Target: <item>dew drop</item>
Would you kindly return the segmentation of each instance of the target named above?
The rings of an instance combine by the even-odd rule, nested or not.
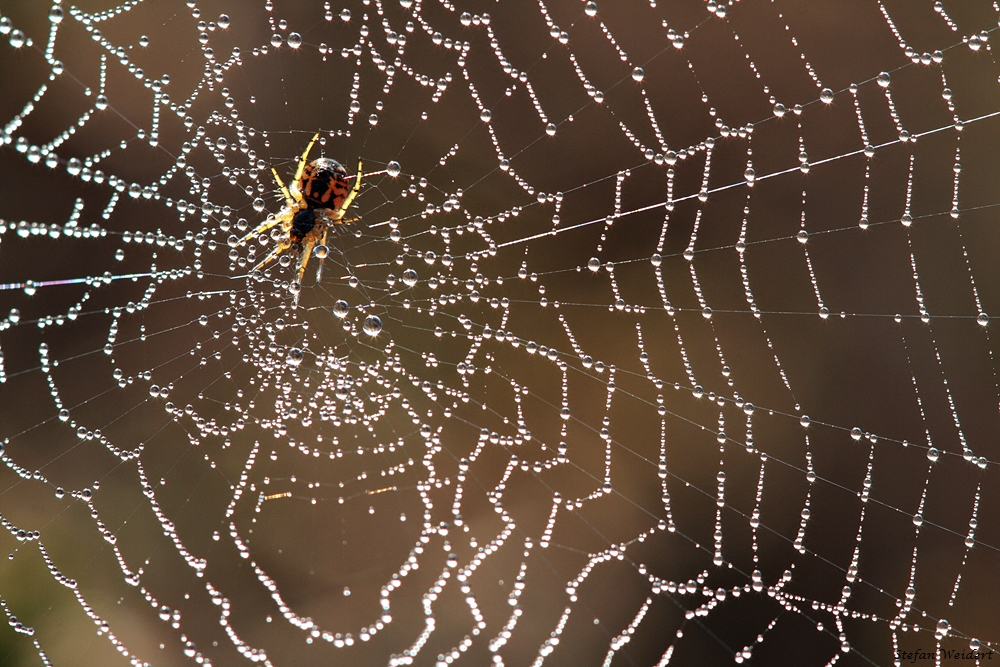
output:
[[[802,416],[801,416],[799,421],[801,426],[806,428],[810,426],[811,421],[809,417],[810,416],[804,415]]]
[[[344,319],[348,314],[350,309],[349,305],[346,301],[342,300],[337,300],[332,309],[333,314],[340,319]]]
[[[546,127],[545,131],[548,136],[555,136],[557,128],[555,124],[549,123]]]
[[[408,269],[402,273],[402,279],[403,283],[409,287],[413,287],[418,281],[418,276],[416,271],[412,269]]]
[[[490,122],[491,118],[491,110],[485,109],[480,113],[480,118],[482,122],[486,123]]]
[[[227,29],[230,25],[230,17],[226,14],[221,14],[218,19],[217,23],[219,27],[223,29]]]
[[[805,244],[808,240],[808,232],[805,230],[801,230],[797,233],[796,238],[800,243]]]
[[[651,264],[655,267],[659,267],[662,263],[662,259],[661,255],[657,253],[657,254],[652,255],[651,260]]]
[[[745,170],[744,175],[745,179],[747,182],[752,184],[755,180],[755,172],[753,168],[748,168]]]
[[[370,336],[375,336],[382,331],[382,323],[379,317],[373,315],[366,318],[363,327],[364,332]]]
[[[286,357],[286,363],[290,366],[296,367],[302,364],[304,356],[302,350],[298,348],[291,348]]]
[[[313,253],[317,258],[321,259],[325,259],[329,254],[329,248],[324,245],[319,245],[314,248]]]
[[[823,88],[820,94],[820,100],[824,103],[829,104],[833,102],[834,96],[834,92],[829,88]]]
[[[373,126],[377,125],[378,121],[378,115],[376,114],[371,114],[368,120],[369,124]]]
[[[590,271],[595,272],[599,271],[601,264],[600,260],[595,257],[589,259],[587,267]]]
[[[597,11],[597,6],[596,2],[591,1],[586,3],[585,7],[585,11],[586,15],[592,17],[596,15]]]
[[[400,164],[396,161],[390,161],[387,166],[386,171],[389,176],[393,177],[397,177],[401,172],[401,168]]]
[[[989,318],[986,313],[980,313],[977,317],[977,323],[982,326],[986,326],[988,324]]]
[[[108,98],[102,94],[96,97],[95,104],[95,108],[99,110],[103,110],[107,108],[109,104]]]
[[[862,437],[862,432],[860,428],[854,427],[851,431],[851,438],[855,441],[860,441]]]
[[[639,67],[635,67],[632,72],[632,77],[634,81],[641,82],[644,78],[644,72],[643,68]]]
[[[288,37],[288,44],[292,49],[297,49],[301,46],[302,42],[302,38],[300,34],[296,32],[291,32]]]
[[[940,457],[940,453],[938,449],[934,447],[930,447],[927,451],[927,456],[928,460],[932,462],[936,462]]]
[[[9,42],[11,46],[18,49],[24,46],[26,38],[23,32],[19,29],[15,29],[10,32]]]
[[[891,81],[891,75],[887,72],[883,71],[877,76],[876,80],[879,86],[885,88],[889,86]]]
[[[262,198],[258,197],[259,198],[255,198],[252,205],[255,211],[259,212],[263,211],[265,207],[265,203]]]
[[[283,37],[279,34],[275,33],[270,39],[270,43],[273,47],[277,48],[281,46],[283,42]]]
[[[64,12],[62,8],[55,4],[50,10],[48,16],[49,20],[53,23],[59,23],[63,20]]]
[[[560,415],[561,419],[565,420],[569,420],[571,416],[571,410],[567,407],[561,408]]]
[[[349,9],[345,8],[340,12],[340,19],[345,22],[349,22],[351,18],[351,13]]]

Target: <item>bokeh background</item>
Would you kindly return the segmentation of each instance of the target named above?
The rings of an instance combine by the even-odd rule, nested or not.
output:
[[[703,664],[890,665],[897,650],[966,650],[999,642],[997,436],[1000,399],[992,313],[1000,314],[997,267],[998,69],[992,43],[999,13],[989,2],[615,2],[505,2],[132,2],[117,6],[87,1],[77,5],[1,2],[0,313],[0,429],[6,466],[0,470],[0,595],[10,623],[0,626],[0,663],[5,665],[230,664],[492,664],[620,665]],[[322,283],[309,266],[296,309],[282,267],[258,282],[229,253],[228,237],[281,208],[268,169],[288,177],[316,131],[323,137],[314,150],[370,173],[353,210],[362,219],[332,235]],[[348,332],[330,310],[339,298],[351,304]],[[520,338],[518,346],[482,335],[485,326]],[[375,338],[358,331],[369,314],[383,322]],[[526,352],[527,341],[558,350],[553,359]],[[301,368],[284,363],[292,347],[307,350]],[[382,590],[399,580],[383,624]],[[419,273],[412,289],[396,281],[407,268]],[[434,630],[413,650],[427,623],[430,594]],[[508,642],[491,646],[518,610]],[[419,544],[418,569],[398,575]]]

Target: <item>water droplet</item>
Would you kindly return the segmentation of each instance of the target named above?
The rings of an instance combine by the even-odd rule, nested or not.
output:
[[[810,426],[811,421],[809,417],[806,415],[802,415],[804,416],[801,416],[799,421],[801,426],[806,428]]]
[[[591,1],[586,3],[585,7],[585,11],[586,15],[592,17],[596,15],[597,11],[597,6],[596,2]]]
[[[889,86],[891,81],[891,75],[887,72],[883,71],[877,76],[876,80],[879,86],[885,88]]]
[[[418,279],[418,275],[416,271],[412,269],[408,269],[402,273],[402,279],[403,283],[409,287],[413,287],[417,283]]]
[[[314,248],[313,253],[317,258],[321,259],[325,259],[329,254],[329,248],[324,245],[319,245]]]
[[[288,352],[286,359],[287,364],[294,367],[301,365],[304,357],[302,349],[292,347]]]
[[[900,221],[903,226],[908,227],[912,225],[913,219],[911,215],[907,213],[901,217]]]
[[[864,149],[864,152],[865,156],[870,158],[874,156],[875,152],[875,147],[871,145],[867,145]]]
[[[53,23],[59,23],[63,20],[64,12],[62,8],[55,4],[50,10],[48,16],[49,20]]]
[[[851,431],[851,438],[856,441],[860,441],[862,437],[862,432],[860,428],[854,427]]]
[[[684,259],[688,261],[692,261],[694,257],[694,253],[692,249],[690,248],[686,248],[683,253],[683,255]]]
[[[546,127],[545,133],[549,136],[555,136],[557,128],[555,124],[549,123]]]
[[[460,23],[464,26],[469,27],[472,23],[472,15],[468,12],[463,12],[460,16]]]
[[[270,39],[270,43],[273,47],[277,48],[281,46],[283,42],[283,37],[279,34],[275,33]]]
[[[662,256],[657,253],[652,256],[650,261],[654,267],[659,267],[662,263]]]
[[[349,305],[346,301],[342,300],[337,300],[332,309],[333,314],[340,319],[344,319],[348,314],[350,309]]]
[[[702,309],[702,314],[705,319],[711,319],[713,313],[711,308],[706,306]]]
[[[23,32],[19,29],[15,29],[10,33],[9,42],[13,48],[21,48],[25,43],[26,38]]]
[[[485,109],[481,112],[480,117],[481,121],[486,123],[490,122],[491,118],[491,110]]]
[[[136,183],[132,183],[128,189],[128,194],[133,198],[137,198],[141,196],[142,190],[141,186]]]
[[[930,447],[927,451],[927,457],[931,462],[935,462],[940,458],[940,453],[938,449],[934,447]]]
[[[350,588],[345,586],[344,590],[343,591],[343,595],[346,597],[351,595],[351,593]]]
[[[95,108],[99,110],[103,110],[107,108],[109,104],[108,98],[102,94],[96,97],[95,104]]]
[[[397,177],[401,172],[401,168],[400,164],[396,161],[390,161],[387,166],[386,171],[389,176],[393,177]]]
[[[601,264],[600,260],[595,257],[588,260],[587,267],[590,271],[595,272],[599,271]]]
[[[755,180],[755,172],[753,168],[748,167],[744,172],[744,176],[747,182],[752,184]]]
[[[373,315],[366,318],[363,327],[364,332],[370,336],[374,336],[378,334],[382,331],[382,323],[379,317]]]
[[[230,17],[226,14],[221,14],[218,19],[217,23],[219,27],[223,29],[227,29],[230,25]]]
[[[977,317],[977,323],[982,326],[986,326],[988,324],[989,318],[986,313],[980,313]]]
[[[942,619],[937,622],[935,630],[935,638],[939,640],[945,638],[949,634],[950,630],[950,624],[946,619]]]
[[[829,104],[833,102],[834,96],[834,92],[829,88],[823,88],[820,94],[820,100],[824,103]]]
[[[371,114],[368,120],[370,125],[374,126],[377,125],[378,121],[378,115],[376,114]]]
[[[797,233],[796,238],[800,243],[805,244],[808,240],[808,232],[805,230],[801,230]]]
[[[631,75],[634,81],[641,82],[644,77],[644,72],[643,68],[639,67],[635,67]]]
[[[289,35],[287,40],[288,44],[291,48],[296,49],[300,47],[302,43],[302,38],[300,34],[296,32],[289,33]]]
[[[265,207],[265,203],[262,198],[258,197],[259,198],[255,198],[252,205],[255,211],[259,212],[263,211]]]
[[[786,107],[780,103],[776,103],[773,108],[773,112],[776,117],[782,117],[786,112]]]
[[[346,22],[350,21],[351,17],[351,13],[349,9],[345,8],[340,12],[340,17],[342,21]]]
[[[564,420],[569,420],[571,416],[571,412],[569,408],[565,407],[561,409],[560,413],[560,417]]]

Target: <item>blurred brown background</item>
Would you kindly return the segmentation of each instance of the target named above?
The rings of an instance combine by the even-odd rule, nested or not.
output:
[[[894,648],[933,650],[936,619],[950,622],[949,650],[998,640],[997,434],[1000,400],[993,328],[976,323],[978,312],[1000,315],[996,252],[998,122],[1000,102],[991,36],[998,16],[988,2],[740,2],[711,14],[704,3],[600,3],[593,18],[576,2],[545,6],[569,42],[561,44],[533,3],[417,4],[428,31],[401,4],[218,2],[64,6],[53,55],[64,67],[52,80],[45,56],[50,6],[0,1],[0,12],[34,44],[0,46],[1,114],[9,139],[0,149],[0,285],[0,317],[17,308],[20,320],[0,332],[6,382],[0,386],[0,431],[9,465],[0,473],[0,512],[6,520],[0,591],[8,612],[35,634],[0,626],[0,665],[40,665],[39,647],[55,665],[242,663],[206,582],[225,597],[233,633],[277,664],[385,664],[411,646],[425,626],[422,599],[446,567],[445,541],[463,567],[506,527],[488,500],[515,453],[523,463],[507,480],[502,503],[516,528],[468,581],[487,626],[480,636],[453,575],[433,605],[436,627],[414,664],[434,664],[470,636],[458,663],[490,665],[489,642],[511,617],[510,593],[525,562],[520,621],[500,654],[505,665],[530,665],[569,606],[571,614],[545,664],[598,665],[649,596],[649,610],[612,665],[653,665],[674,645],[672,664],[729,664],[749,645],[753,664],[825,665],[849,643],[838,664],[891,665]],[[287,177],[313,132],[324,132],[322,152],[352,168],[357,155],[375,172],[398,160],[402,176],[372,175],[356,205],[359,225],[334,236],[321,285],[308,270],[299,310],[247,288],[246,269],[230,265],[221,212],[201,212],[201,178],[208,179],[207,199],[256,225],[255,197],[278,210],[267,168],[230,186],[228,169],[252,167],[230,122],[234,111],[257,158]],[[289,419],[281,395],[305,414],[310,398],[399,353],[402,373],[379,369],[440,438],[432,512],[421,503],[425,438],[397,399],[371,424]],[[660,268],[673,315],[665,311],[651,263],[664,227],[664,207],[510,245],[470,264],[489,242],[464,226],[477,215],[497,245],[550,231],[556,204],[541,204],[504,171],[469,84],[492,114],[489,125],[513,171],[537,192],[562,194],[559,228],[615,214],[615,176],[625,169],[620,208],[627,212],[666,202],[666,165],[644,157],[623,132],[662,155],[649,109],[669,150],[679,151],[715,137],[706,202],[699,201],[705,150],[679,161]],[[239,320],[240,299],[263,305],[259,325],[287,322],[274,341],[347,358],[349,369],[324,373],[312,360],[296,372],[262,368]],[[437,528],[419,562],[391,597],[392,622],[370,640],[339,649],[284,620],[280,604],[331,633],[357,633],[381,617],[380,592],[410,555],[426,521]],[[147,187],[167,173],[199,127],[227,148],[198,146],[154,198],[122,196],[107,219],[102,216],[114,189],[67,173],[68,159],[102,155],[97,169]],[[471,348],[458,316],[561,351],[572,417],[561,435],[562,373],[557,364],[494,339],[482,341],[466,386],[456,370]],[[382,317],[384,331],[374,341],[345,334],[329,309],[341,297]],[[23,283],[152,272],[183,271],[159,284],[147,308],[135,310],[151,281],[148,277],[23,289]],[[664,395],[668,491],[676,530],[634,541],[668,516],[661,500],[659,394]],[[555,493],[581,499],[602,488],[609,449],[613,492],[559,513],[549,547],[540,548]],[[550,137],[524,83],[504,73],[482,21],[463,26],[461,13],[486,14],[503,57],[526,78],[556,135]],[[462,459],[473,455],[483,428],[512,439],[486,445],[465,474],[460,526],[451,512]],[[565,589],[596,553],[629,542],[624,558],[596,564],[571,603]],[[766,588],[791,571],[784,607],[763,591],[731,595],[759,569]],[[617,369],[609,408],[608,375],[582,366],[559,315],[585,354]],[[16,146],[44,146],[72,126],[51,168]],[[721,568],[713,564],[719,471],[725,472]],[[697,583],[697,593],[653,593],[640,567],[665,581]],[[72,238],[61,231],[80,200],[79,228],[100,225],[101,238]],[[410,267],[421,277],[414,290],[387,289],[386,277]],[[433,42],[432,32],[469,44],[466,82],[454,48]],[[857,547],[859,572],[837,626],[835,613]],[[746,219],[745,275],[761,318],[750,313],[737,248]],[[463,210],[419,216],[461,187]],[[123,240],[136,231],[183,240],[183,248]],[[472,399],[430,398],[419,382],[440,382]],[[887,70],[897,121],[917,142],[903,142],[877,75]],[[185,114],[161,104],[152,147],[154,81]],[[140,463],[162,515],[144,494],[138,462],[114,453],[142,447]],[[256,442],[258,450],[233,516],[226,512]],[[909,586],[917,592],[903,628],[890,625]],[[467,295],[430,316],[426,304],[443,292]],[[607,271],[578,270],[592,257],[614,262],[615,293]],[[83,11],[118,53],[109,53],[73,12]],[[87,488],[114,547],[75,492]],[[491,279],[473,304],[464,283],[479,273]],[[580,83],[569,54],[605,99],[598,105]],[[368,383],[358,390],[368,415],[380,408],[367,394],[390,391]],[[729,591],[705,616],[684,617],[710,601],[703,592]],[[104,354],[115,307],[122,308],[113,355]],[[957,219],[951,216],[957,148],[961,164]],[[105,56],[107,109],[94,110]],[[389,92],[372,47],[396,70]],[[206,568],[198,577],[165,528]],[[457,257],[451,268],[417,257],[428,251]],[[48,376],[40,370],[39,344],[59,363]],[[741,399],[754,404],[751,454]],[[757,181],[750,192],[743,183],[750,146]],[[12,123],[44,84],[48,89],[21,123]],[[362,24],[370,31],[359,56],[340,56],[358,42]],[[875,154],[862,154],[858,107]],[[114,548],[142,581],[127,584]],[[804,553],[794,546],[808,498]],[[241,558],[230,530],[247,540],[251,558]],[[259,494],[287,492],[293,497],[254,505]],[[403,242],[388,239],[391,217],[399,218]],[[354,82],[361,111],[347,123]],[[172,386],[168,399],[150,396],[150,385]],[[52,568],[79,583],[75,591],[57,582]],[[522,417],[533,439],[514,444]],[[407,35],[405,48],[387,42],[387,31]],[[556,455],[565,440],[567,463],[545,467]],[[722,136],[751,122],[752,137]],[[40,532],[39,540],[18,541],[17,529]],[[645,311],[614,311],[617,297]],[[434,292],[425,282],[436,273],[447,282]],[[760,509],[756,551],[749,520]],[[638,322],[650,369],[639,360]],[[704,318],[693,276],[713,316]],[[173,419],[166,402],[194,413]],[[629,57],[623,63],[599,23]],[[253,564],[276,584],[276,600]],[[974,547],[964,544],[975,511]],[[53,390],[72,418],[62,422]],[[538,281],[516,277],[522,262]],[[797,170],[802,146],[812,168]],[[687,36],[675,49],[667,30]],[[831,314],[821,318],[815,288]],[[944,61],[918,62],[939,49]],[[185,214],[167,199],[194,204]],[[452,75],[439,102],[430,97]],[[942,452],[931,466],[928,442]]]

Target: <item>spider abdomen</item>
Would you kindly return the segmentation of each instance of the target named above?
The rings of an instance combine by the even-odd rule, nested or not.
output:
[[[329,158],[318,158],[307,165],[303,172],[301,182],[301,193],[309,207],[326,208],[338,210],[350,191],[350,178],[346,169],[338,162]]]

